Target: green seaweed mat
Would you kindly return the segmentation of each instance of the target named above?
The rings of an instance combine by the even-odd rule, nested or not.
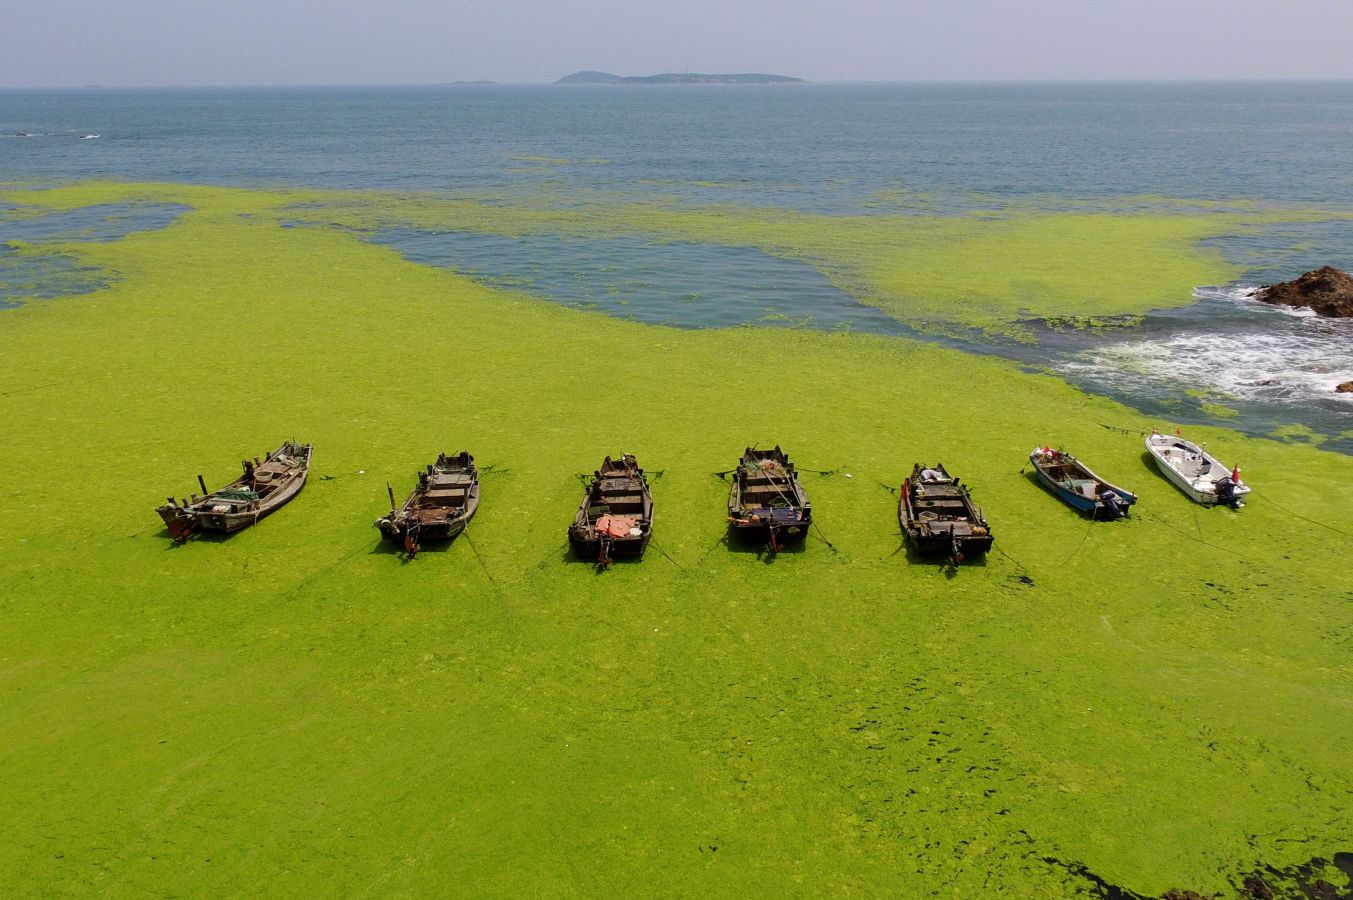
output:
[[[1192,430],[1256,488],[1246,510],[1198,509],[1146,464],[1137,430],[1164,424],[1011,365],[903,340],[770,329],[684,332],[623,322],[485,288],[330,228],[279,228],[284,198],[262,192],[159,189],[197,207],[165,230],[62,249],[114,276],[108,290],[0,312],[0,444],[8,473],[0,492],[0,880],[10,893],[321,895],[867,894],[1038,897],[1184,889],[1226,893],[1260,864],[1284,868],[1353,847],[1350,807],[1353,458],[1215,429]],[[170,544],[153,511],[165,497],[234,478],[239,460],[294,438],[315,443],[315,470],[299,499],[231,539]],[[822,533],[774,559],[724,541],[726,484],[710,473],[732,467],[744,445],[780,443],[801,466],[835,472],[806,478]],[[600,574],[562,549],[581,492],[575,475],[624,450],[655,472],[656,538],[645,559]],[[899,551],[894,487],[914,461],[941,461],[973,486],[995,529],[997,553],[954,572]],[[480,511],[463,538],[406,562],[370,525],[439,452],[466,448],[486,467]],[[1020,472],[1031,446],[1063,445],[1142,497],[1130,521],[1087,524]],[[51,199],[74,204],[137,188],[92,185]]]

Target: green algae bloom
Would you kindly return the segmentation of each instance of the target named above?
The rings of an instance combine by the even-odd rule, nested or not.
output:
[[[545,233],[574,238],[642,235],[658,241],[683,241],[752,248],[813,264],[852,295],[925,332],[967,327],[1019,337],[1030,318],[1089,324],[1124,322],[1151,309],[1187,304],[1196,285],[1226,283],[1243,271],[1204,241],[1281,224],[1343,220],[1339,211],[1129,197],[1088,208],[1083,203],[1052,211],[985,198],[972,199],[966,212],[830,216],[766,207],[695,205],[670,197],[634,201],[622,195],[537,184],[529,196],[451,197],[373,192],[281,191],[254,194],[248,204],[272,211],[286,207],[291,220],[366,230],[401,226],[513,236]],[[228,208],[236,202],[232,189],[165,185],[88,184],[37,192],[10,191],[0,199],[63,208],[117,200],[158,200]],[[564,164],[567,160],[520,156],[535,163]]]
[[[1213,418],[1220,419],[1234,418],[1239,416],[1239,412],[1233,408],[1227,406],[1223,404],[1214,402],[1202,402],[1200,406],[1201,411]]]
[[[0,496],[4,630],[0,632],[3,870],[12,893],[435,893],[496,894],[828,894],[1096,896],[1099,880],[1148,897],[1176,888],[1222,893],[1261,864],[1285,868],[1353,845],[1347,807],[1353,691],[1348,660],[1353,459],[1310,446],[1194,428],[1256,488],[1245,510],[1199,509],[1145,463],[1138,431],[1169,425],[1010,364],[903,339],[764,328],[684,332],[574,311],[409,262],[348,229],[385,221],[463,223],[484,230],[604,230],[596,210],[491,209],[472,201],[105,184],[9,194],[7,200],[61,209],[141,196],[194,207],[167,228],[106,243],[51,247],[109,275],[106,290],[0,312],[2,443],[12,476]],[[902,318],[940,311],[965,324],[1015,321],[1017,314],[1131,314],[1185,284],[1226,278],[1224,263],[1196,249],[1201,221],[1018,216],[993,222],[824,221],[796,214],[620,209],[604,228],[742,244],[812,260]],[[316,444],[311,484],[290,506],[232,539],[171,546],[152,510],[167,496],[234,477],[237,460],[294,437]],[[801,466],[835,472],[806,481],[821,531],[803,550],[769,559],[725,542],[723,470],[746,445],[780,443]],[[599,576],[561,550],[579,492],[576,475],[622,449],[657,471],[654,554]],[[893,488],[915,461],[941,461],[974,487],[995,531],[997,552],[954,573],[900,552]],[[436,453],[462,449],[487,466],[481,509],[463,539],[405,563],[370,524]],[[1142,497],[1129,521],[1087,524],[1020,471],[1031,446],[1061,444]],[[1126,264],[1092,297],[1070,261],[1048,271],[1021,257],[1065,240],[1101,261],[1111,239],[1151,253],[1153,275]],[[947,266],[983,260],[985,269],[946,282]],[[298,218],[344,227],[283,228]]]

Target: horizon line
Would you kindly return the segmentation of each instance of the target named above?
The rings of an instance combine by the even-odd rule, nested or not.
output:
[[[1163,76],[1126,78],[1044,78],[972,79],[952,78],[803,80],[797,83],[769,84],[635,84],[587,83],[561,84],[557,81],[497,81],[489,79],[465,79],[431,82],[299,82],[265,83],[202,83],[90,84],[0,85],[0,91],[89,90],[111,90],[312,89],[490,87],[529,87],[592,88],[667,87],[695,88],[706,87],[775,87],[790,88],[819,85],[1082,85],[1181,84],[1256,84],[1261,83],[1328,84],[1353,82],[1353,76],[1323,77],[1296,76],[1184,77]],[[683,75],[724,74],[719,73],[673,72],[660,74]]]

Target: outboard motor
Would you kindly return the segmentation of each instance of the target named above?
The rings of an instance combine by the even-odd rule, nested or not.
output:
[[[1235,483],[1230,476],[1224,476],[1216,482],[1215,491],[1219,503],[1223,503],[1229,506],[1233,509],[1240,509],[1240,503],[1236,493]]]
[[[1126,513],[1125,509],[1116,493],[1106,488],[1098,494],[1098,500],[1103,506],[1105,511],[1111,519],[1118,519],[1123,517]]]

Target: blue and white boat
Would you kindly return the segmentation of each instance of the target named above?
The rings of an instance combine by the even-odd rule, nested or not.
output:
[[[1073,456],[1060,450],[1040,446],[1031,452],[1029,458],[1041,483],[1064,502],[1095,520],[1113,520],[1126,517],[1129,509],[1137,500],[1136,495],[1101,478]]]

